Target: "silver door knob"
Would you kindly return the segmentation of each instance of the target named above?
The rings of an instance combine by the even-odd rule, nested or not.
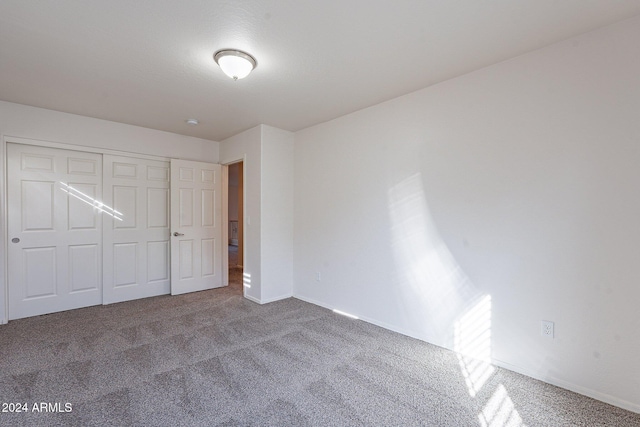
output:
[[[179,237],[177,236],[184,236],[184,234],[183,233],[175,232],[174,231],[173,236]]]
[[[10,241],[12,241],[12,243],[19,243],[20,241],[20,239],[18,238],[14,238]]]

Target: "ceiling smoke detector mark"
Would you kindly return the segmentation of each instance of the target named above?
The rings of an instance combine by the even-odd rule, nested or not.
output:
[[[193,126],[195,126],[199,124],[199,121],[196,119],[188,119],[185,121],[188,125]]]

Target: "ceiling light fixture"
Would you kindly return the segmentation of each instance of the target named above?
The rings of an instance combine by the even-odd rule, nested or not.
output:
[[[195,126],[199,124],[199,121],[196,119],[188,119],[187,118],[186,123],[192,126]]]
[[[224,73],[235,80],[241,79],[247,76],[257,65],[255,58],[245,52],[231,49],[224,49],[216,52],[213,57],[215,61],[220,67]]]

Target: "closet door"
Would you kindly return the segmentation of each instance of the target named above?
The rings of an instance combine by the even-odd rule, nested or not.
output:
[[[101,201],[102,179],[102,156],[98,154],[9,143],[7,147],[8,242],[8,273],[9,319],[15,319],[100,304],[102,300],[102,243],[101,238],[103,205]]]
[[[170,292],[169,194],[170,164],[166,162],[128,157],[108,155],[104,155],[104,203],[111,208],[110,215],[104,215],[104,303],[106,304],[166,294]]]

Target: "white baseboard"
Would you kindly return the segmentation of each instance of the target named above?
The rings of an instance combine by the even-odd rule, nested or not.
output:
[[[640,405],[603,393],[576,385],[553,377],[545,376],[541,376],[515,365],[510,364],[493,358],[490,362],[494,365],[529,377],[588,397],[592,398],[635,413],[640,413]],[[349,313],[357,316],[361,320],[394,332],[432,344],[455,352],[453,349],[441,346],[430,342],[423,337],[417,335],[411,331],[404,330],[393,325],[389,324],[365,317],[361,317],[356,313]],[[301,300],[330,310],[336,309],[311,298],[294,294],[293,297]]]
[[[291,294],[286,294],[280,296],[262,300],[263,299],[257,299],[257,298],[246,295],[244,297],[252,301],[261,305],[267,304],[273,302],[289,298],[293,297],[292,296]]]
[[[276,297],[260,300],[262,299],[255,298],[249,295],[245,295],[244,297],[250,301],[252,301],[261,305],[265,304],[269,304],[270,302],[274,302],[289,298],[290,298],[294,295],[288,294],[284,295],[281,295]]]
[[[260,301],[262,301],[261,304],[266,304],[277,301],[289,298],[293,297],[292,296],[292,294],[290,293],[279,296],[266,299]]]
[[[245,294],[244,297],[245,298],[249,300],[258,304],[261,304],[260,300],[254,297]]]
[[[316,301],[310,298],[294,294],[293,297],[300,300],[319,306],[330,310],[334,309],[318,301]]]
[[[515,365],[492,358],[492,364],[494,365],[535,379],[585,396],[592,398],[635,413],[640,413],[640,405],[600,392],[587,388],[550,376],[541,376]]]
[[[437,344],[432,343],[427,340],[422,336],[417,336],[410,331],[402,329],[386,323],[373,319],[366,317],[360,317],[358,313],[349,313],[359,317],[358,319],[397,333],[435,345],[441,347]],[[293,297],[301,300],[330,310],[339,309],[341,308],[332,307],[308,297],[293,294]]]

